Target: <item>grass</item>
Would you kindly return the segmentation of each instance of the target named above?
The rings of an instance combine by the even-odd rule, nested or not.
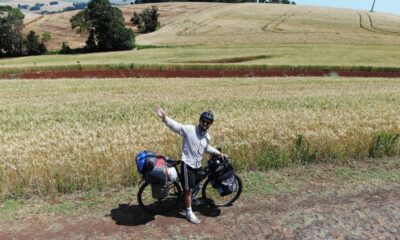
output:
[[[131,185],[140,179],[135,168],[134,157],[137,152],[147,149],[159,152],[176,159],[180,157],[180,138],[169,131],[156,116],[153,110],[156,105],[163,106],[171,117],[180,122],[196,124],[199,112],[210,109],[215,112],[217,119],[211,130],[212,144],[219,146],[231,157],[236,168],[242,170],[261,170],[276,169],[298,163],[342,162],[351,159],[363,159],[370,156],[374,145],[379,157],[399,155],[398,138],[376,144],[376,138],[384,133],[395,137],[399,130],[400,79],[329,78],[259,78],[237,79],[151,79],[133,79],[41,80],[37,81],[15,80],[0,81],[0,194],[2,198],[15,196],[50,195],[72,192],[79,190],[101,190],[110,187]]]
[[[290,45],[275,44],[262,47],[240,47],[220,48],[202,47],[154,48],[130,51],[71,55],[56,55],[34,56],[0,60],[0,73],[14,73],[24,71],[48,71],[94,69],[165,69],[169,70],[180,69],[266,69],[276,68],[283,69],[302,69],[333,70],[348,69],[368,71],[394,71],[398,72],[400,63],[397,56],[400,54],[398,46],[382,46],[328,45],[304,45],[296,44]],[[263,56],[269,56],[265,58],[260,58],[256,60],[233,63],[206,63],[226,59],[241,59],[251,56]]]

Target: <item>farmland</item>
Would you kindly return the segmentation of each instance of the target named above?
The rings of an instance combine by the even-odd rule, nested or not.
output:
[[[379,157],[399,154],[399,142],[382,141],[376,144],[377,137],[392,138],[399,132],[400,79],[315,78],[184,79],[108,79],[42,80],[38,81],[20,80],[4,80],[0,82],[0,127],[1,139],[0,188],[2,197],[33,194],[46,195],[51,193],[127,185],[138,180],[133,160],[136,152],[145,149],[154,150],[179,159],[179,138],[168,130],[155,115],[153,109],[157,104],[165,107],[171,117],[182,123],[196,123],[199,112],[212,108],[218,118],[211,130],[213,144],[221,147],[231,156],[237,169],[246,170],[263,170],[288,166],[294,163],[337,162],[370,157]]]
[[[273,66],[352,67],[398,68],[400,64],[398,56],[400,52],[400,16],[394,15],[341,9],[299,6],[287,6],[263,4],[183,3],[157,3],[160,13],[161,28],[154,33],[137,35],[135,40],[139,47],[132,51],[102,53],[78,55],[52,55],[0,60],[0,72],[36,71],[91,68],[92,69],[125,68],[132,65],[155,69],[185,67],[189,68],[193,66],[203,65],[222,68],[239,68],[245,66],[250,69]],[[60,14],[48,15],[27,24],[26,30],[47,31],[52,33],[52,39],[49,43],[49,49],[60,49],[62,41],[66,41],[73,47],[83,47],[86,37],[75,33],[70,27],[69,19],[77,12],[66,12]],[[134,11],[138,11],[153,4],[141,4],[139,5],[119,6],[125,17],[126,26],[131,26],[129,20]],[[242,58],[247,60],[226,64],[221,61]]]
[[[294,163],[309,163],[399,155],[397,136],[399,129],[399,78],[385,79],[336,78],[333,70],[331,78],[294,78],[156,79],[67,79],[31,81],[23,80],[1,80],[0,85],[0,129],[2,144],[0,148],[0,197],[27,195],[41,195],[118,186],[137,182],[139,177],[135,171],[133,159],[136,152],[145,149],[152,149],[179,159],[179,140],[161,124],[152,111],[156,105],[163,105],[173,118],[181,122],[195,123],[198,113],[206,109],[213,109],[219,118],[212,130],[213,141],[233,157],[235,167],[241,170],[263,170],[288,166]],[[88,54],[32,56],[0,60],[0,73],[13,74],[23,71],[45,71],[130,68],[135,69],[212,69],[216,70],[285,68],[304,69],[366,69],[370,71],[399,71],[400,16],[350,10],[297,6],[209,3],[158,3],[162,27],[153,33],[136,36],[138,48],[132,51],[109,52]],[[54,34],[53,43],[49,43],[51,49],[64,40],[77,47],[86,39],[72,32],[68,20],[76,11],[46,16],[27,22],[26,30],[48,31]],[[127,26],[133,12],[150,5],[121,6]]]

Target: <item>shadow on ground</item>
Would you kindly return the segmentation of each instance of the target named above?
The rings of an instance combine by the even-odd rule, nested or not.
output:
[[[109,215],[106,215],[113,219],[117,225],[134,226],[143,225],[149,223],[155,219],[155,214],[152,214],[145,211],[138,205],[124,204],[119,204],[118,208],[112,209]],[[221,211],[220,209],[210,206],[204,205],[199,206],[194,206],[192,211],[197,212],[201,215],[208,217],[216,217],[220,215]],[[183,202],[181,202],[173,209],[159,215],[168,217],[175,218],[185,219],[185,206]]]

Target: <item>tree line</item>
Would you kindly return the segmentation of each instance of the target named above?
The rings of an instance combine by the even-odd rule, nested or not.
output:
[[[30,31],[25,37],[23,34],[23,20],[25,16],[19,9],[8,6],[0,6],[0,57],[11,57],[27,55],[38,55],[46,53],[47,51],[46,43],[51,40],[51,34],[45,31],[41,36],[37,35],[34,31]]]
[[[91,0],[85,9],[80,11],[70,19],[71,28],[83,36],[87,36],[86,44],[83,48],[71,49],[67,42],[63,42],[61,48],[58,52],[62,54],[83,53],[105,51],[132,50],[135,46],[135,35],[132,29],[125,27],[125,22],[122,12],[117,7],[113,7],[108,0]],[[46,32],[39,36],[34,31],[30,31],[26,36],[23,33],[24,23],[23,25],[24,14],[17,8],[13,8],[9,6],[0,6],[0,57],[11,57],[31,55],[38,55],[47,53],[46,43],[51,39],[50,33]],[[158,19],[159,16],[157,7],[153,6],[145,9],[140,13],[134,12],[131,21],[137,28],[139,33],[146,33],[154,31],[160,26]]]

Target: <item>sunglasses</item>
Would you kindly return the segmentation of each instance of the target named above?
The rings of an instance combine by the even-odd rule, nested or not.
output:
[[[201,120],[202,125],[203,124],[210,125],[213,123],[211,121],[203,120]]]

